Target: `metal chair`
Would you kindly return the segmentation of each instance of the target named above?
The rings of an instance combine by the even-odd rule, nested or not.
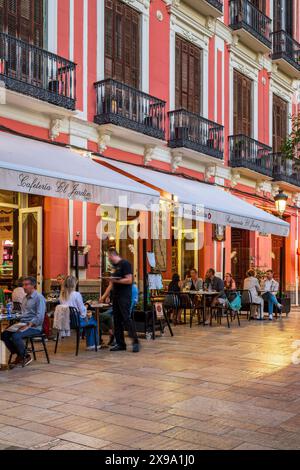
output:
[[[262,308],[261,304],[260,304],[253,302],[251,292],[248,290],[242,290],[241,292],[240,290],[242,302],[242,310],[247,312],[247,318],[250,322],[252,318],[251,313],[251,307],[254,306],[258,307],[260,317],[264,313],[262,312]]]
[[[71,330],[75,330],[76,334],[76,356],[78,356],[79,352],[80,338],[82,329],[85,333],[85,330],[90,329],[94,330],[95,348],[96,353],[98,349],[97,344],[97,326],[95,325],[89,325],[81,326],[80,321],[80,312],[74,307],[69,307],[70,313],[70,328]],[[58,343],[60,335],[60,333],[58,330],[57,334],[55,348],[54,353],[56,354],[57,353]]]
[[[24,337],[26,349],[29,353],[31,352],[35,361],[37,360],[36,355],[36,353],[40,352],[44,352],[47,360],[47,363],[50,364],[50,360],[46,344],[46,335],[43,331],[41,332],[32,334],[25,338]],[[40,340],[42,344],[43,348],[44,349],[35,349],[34,339],[35,341],[36,339]],[[13,354],[10,354],[8,364],[11,364]],[[30,347],[29,349],[28,345],[30,341]],[[23,366],[24,368],[24,363]]]

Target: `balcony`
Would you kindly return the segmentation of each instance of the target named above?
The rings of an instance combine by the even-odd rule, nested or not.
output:
[[[182,109],[169,112],[170,133],[169,142],[169,147],[174,148],[184,148],[197,153],[195,156],[198,161],[199,159],[199,153],[204,155],[204,161],[207,161],[207,156],[208,156],[218,159],[223,159],[223,139],[224,131],[223,126],[198,115]]]
[[[242,42],[257,52],[266,53],[271,49],[271,19],[268,17],[256,7],[248,0],[229,0],[229,26],[235,31],[236,31]]]
[[[273,43],[272,58],[278,65],[281,70],[293,78],[300,78],[300,44],[295,40],[287,33],[282,30],[273,33],[272,36]]]
[[[283,185],[288,187],[292,186],[299,190],[300,185],[300,159],[296,158],[286,158],[286,156],[281,153],[276,153],[272,155],[273,163],[273,177],[276,182],[287,183]]]
[[[272,149],[268,146],[253,139],[245,135],[240,134],[240,135],[229,136],[229,158],[231,167],[243,169],[245,174],[251,174],[254,172],[272,178],[273,170],[273,163],[272,156],[270,153]]]
[[[156,139],[165,139],[165,102],[127,85],[112,79],[106,79],[95,84],[97,96],[96,113],[94,120],[95,123],[101,125],[108,125],[119,126]],[[124,135],[128,135],[128,130]]]
[[[223,0],[184,0],[186,4],[190,5],[193,9],[197,11],[206,16],[210,16],[215,18],[220,17],[223,15]]]
[[[75,110],[76,98],[76,65],[72,62],[38,47],[29,44],[16,38],[0,32],[0,81],[4,82],[6,89],[29,96],[48,103],[71,110]]]

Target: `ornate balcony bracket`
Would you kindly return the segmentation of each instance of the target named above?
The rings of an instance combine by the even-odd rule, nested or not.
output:
[[[148,166],[147,165],[154,159],[155,150],[156,146],[154,145],[146,145],[144,149],[144,165]]]
[[[105,130],[100,129],[98,133],[98,148],[100,153],[102,153],[106,151],[109,145],[110,145],[112,132]]]
[[[207,166],[205,169],[205,181],[209,181],[211,177],[215,177],[216,175],[216,166],[214,165],[210,166]]]
[[[300,208],[300,193],[296,193],[295,195],[294,193],[292,200],[293,204],[299,208]]]
[[[234,187],[237,185],[241,177],[240,172],[236,170],[232,170],[231,173],[231,186]]]
[[[277,194],[280,188],[280,186],[276,183],[272,183],[271,186],[271,193],[273,197]]]
[[[59,117],[57,118],[53,118],[50,123],[49,136],[49,138],[53,141],[57,138],[59,137],[61,131],[63,119]]]
[[[174,173],[176,172],[178,168],[181,164],[183,160],[183,153],[179,151],[172,151],[172,159],[171,164],[172,172]]]

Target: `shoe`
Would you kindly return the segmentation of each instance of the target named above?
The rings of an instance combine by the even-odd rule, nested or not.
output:
[[[95,346],[88,346],[87,348],[86,346],[86,351],[95,351]],[[101,349],[101,345],[98,345],[97,348],[97,350]]]
[[[269,321],[273,321],[273,315],[271,315],[273,314],[269,315]]]
[[[114,335],[110,335],[110,338],[108,343],[106,344],[109,346],[113,346],[115,342],[115,338]]]
[[[132,347],[132,352],[134,353],[138,353],[140,351],[140,347],[139,343],[134,343]]]
[[[13,361],[9,364],[14,367],[18,365],[23,362],[23,357],[19,356],[17,356],[14,361]]]
[[[124,351],[126,350],[126,346],[124,347],[125,346],[120,346],[118,344],[114,345],[114,346],[110,348],[110,351],[114,352],[119,351]]]
[[[256,320],[261,321],[265,320],[264,319],[264,317],[256,317]]]
[[[29,355],[27,355],[23,360],[22,366],[23,368],[29,365],[33,360],[31,356]]]

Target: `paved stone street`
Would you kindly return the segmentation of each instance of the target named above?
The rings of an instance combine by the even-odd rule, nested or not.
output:
[[[294,310],[288,319],[263,323],[242,321],[241,329],[234,325],[229,331],[225,326],[199,327],[178,326],[174,328],[175,338],[166,336],[155,341],[142,341],[143,348],[141,354],[123,353],[110,353],[108,348],[97,353],[84,351],[84,343],[78,359],[74,354],[75,345],[72,339],[66,340],[60,347],[58,356],[53,355],[53,342],[48,343],[52,364],[47,365],[42,354],[38,355],[38,361],[27,368],[0,372],[0,448],[67,449],[250,449],[300,449],[300,365],[292,364],[293,342],[300,339],[300,312]]]

